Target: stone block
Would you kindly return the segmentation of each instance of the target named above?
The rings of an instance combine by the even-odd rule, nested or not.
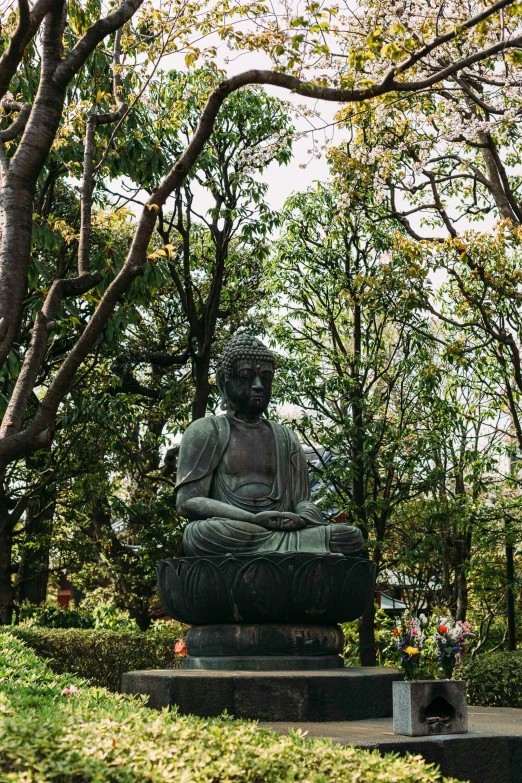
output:
[[[396,681],[403,681],[403,672],[396,669],[387,668],[375,678],[375,683],[371,692],[372,696],[371,703],[371,718],[385,718],[391,716],[393,712],[392,683]]]
[[[310,679],[310,705],[308,721],[328,721],[363,720],[371,717],[372,689],[373,679],[355,676],[340,678],[333,676]]]
[[[511,774],[510,783],[520,783],[522,780],[522,736],[511,736],[509,739],[509,766]]]
[[[171,670],[145,670],[143,671],[130,672],[122,674],[121,687],[121,693],[138,694],[144,694],[148,696],[147,706],[158,710],[172,705],[171,694],[171,681],[168,675]]]
[[[278,677],[273,674],[269,677],[260,677],[238,678],[234,680],[234,716],[243,719],[285,721],[290,720],[309,720],[309,683],[307,677]]]
[[[369,745],[370,750],[378,749],[381,754],[397,753],[401,756],[410,755],[421,755],[427,763],[437,765],[442,771],[444,760],[444,743],[427,736],[425,739],[410,740],[410,743],[387,741],[381,745],[380,743]],[[448,774],[444,769],[443,775]],[[359,747],[368,747],[362,745]]]
[[[473,743],[462,741],[458,738],[448,738],[443,744],[443,760],[441,766],[445,776],[484,783],[512,783],[509,755],[509,741],[508,737],[495,736],[497,737],[481,737],[478,741],[475,736]]]
[[[464,681],[437,680],[433,681],[393,682],[393,733],[411,736],[423,736],[466,733],[468,729],[467,719],[466,687]]]
[[[171,704],[176,705],[181,714],[190,714],[202,717],[217,717],[226,710],[230,714],[234,714],[234,682],[229,678],[219,676],[219,672],[213,672],[210,688],[208,678],[202,677],[178,676],[171,679]]]

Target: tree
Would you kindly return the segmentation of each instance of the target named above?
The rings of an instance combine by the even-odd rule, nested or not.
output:
[[[162,244],[150,256],[150,263],[141,281],[149,295],[128,302],[123,323],[108,322],[103,346],[98,350],[96,371],[91,370],[86,383],[78,382],[60,419],[53,452],[58,462],[62,446],[77,454],[74,482],[56,478],[49,483],[54,464],[40,451],[41,472],[48,478],[35,500],[30,501],[24,524],[30,537],[14,529],[21,560],[16,582],[17,600],[44,601],[57,491],[59,508],[64,508],[64,491],[95,547],[86,556],[104,563],[103,572],[115,582],[119,601],[144,628],[150,623],[149,604],[155,593],[155,558],[158,546],[175,551],[176,528],[179,521],[172,503],[170,482],[159,471],[167,442],[191,420],[186,407],[192,407],[192,417],[204,415],[210,393],[209,372],[213,346],[250,317],[260,318],[257,307],[263,298],[262,262],[267,250],[265,238],[276,218],[261,200],[267,187],[252,177],[273,160],[282,163],[289,158],[292,129],[282,103],[253,89],[234,95],[221,114],[212,142],[199,162],[199,168],[177,195],[175,213],[160,217],[158,228]],[[182,77],[173,73],[163,74],[151,95],[151,104],[141,112],[143,125],[157,127],[159,136],[148,134],[147,144],[158,149],[142,186],[152,192],[164,166],[164,154],[190,134],[192,119],[203,89],[216,80],[212,71],[198,71]],[[175,104],[180,93],[191,98],[171,125],[157,121],[167,96]],[[205,189],[215,199],[208,221],[205,215]],[[48,484],[55,500],[39,508]],[[83,502],[80,510],[74,485],[83,487]],[[61,204],[48,199],[57,220]],[[55,356],[51,355],[44,366],[50,375]],[[83,432],[77,448],[74,435],[64,429]],[[95,423],[95,432],[89,433],[89,416]],[[69,573],[79,569],[76,562],[68,568]],[[96,493],[86,487],[85,474]],[[193,190],[195,180],[200,187],[196,195]],[[26,477],[30,487],[36,477]],[[103,427],[106,436],[95,435]]]
[[[431,393],[432,381],[430,345],[410,324],[401,322],[400,296],[393,302],[383,291],[388,290],[391,268],[386,256],[392,245],[388,236],[367,217],[371,197],[355,178],[349,194],[331,186],[319,186],[291,197],[284,212],[285,231],[279,243],[274,266],[279,292],[285,295],[283,317],[274,334],[289,354],[285,361],[284,399],[303,408],[303,415],[293,424],[316,453],[319,462],[318,473],[327,488],[322,500],[326,508],[336,508],[364,532],[375,564],[382,566],[390,523],[396,508],[427,489],[437,473],[426,458],[433,435],[419,416],[425,396]],[[372,605],[360,624],[360,652],[362,665],[375,665],[374,610]],[[333,459],[322,458],[322,449]],[[409,319],[415,321],[415,313],[409,313]]]
[[[519,443],[522,448],[522,434],[516,400],[522,389],[519,316],[520,288],[520,246],[522,214],[518,168],[521,160],[520,97],[522,55],[519,47],[503,55],[503,70],[496,59],[471,61],[446,81],[434,84],[420,95],[384,96],[366,105],[364,112],[348,106],[339,118],[353,130],[349,144],[332,152],[339,177],[348,176],[358,166],[380,194],[390,220],[400,224],[414,243],[422,245],[425,264],[448,275],[454,308],[438,309],[428,291],[418,289],[418,298],[424,307],[460,330],[474,335],[478,351],[489,350],[496,358],[505,376],[504,390]],[[416,40],[428,20],[414,11],[398,21],[396,9],[379,6],[374,9],[373,23],[380,28],[372,43],[378,48],[389,25],[394,19],[404,43]],[[492,44],[496,36],[520,35],[520,21],[513,8],[504,8],[497,21],[490,17],[475,28],[483,45]],[[490,237],[490,224],[483,230],[476,224],[498,220],[495,238]],[[451,54],[438,50],[439,64],[452,61]]]
[[[431,395],[424,400],[422,415],[428,427],[439,436],[432,438],[431,452],[427,455],[438,478],[427,491],[400,509],[393,526],[394,567],[416,587],[413,609],[419,610],[425,600],[430,605],[442,603],[455,619],[466,620],[470,602],[470,574],[474,563],[489,534],[488,555],[492,557],[492,531],[499,526],[493,521],[499,510],[495,498],[503,483],[502,460],[506,452],[506,415],[493,383],[494,375],[487,384],[475,370],[473,359],[469,357],[466,362],[447,353],[442,338],[439,353],[434,358],[434,385]],[[438,338],[443,337],[444,328],[433,329]]]
[[[192,418],[205,416],[210,389],[209,374],[212,347],[218,323],[240,312],[246,313],[256,302],[256,292],[261,292],[262,262],[268,252],[267,239],[276,223],[277,216],[263,201],[268,186],[257,179],[271,162],[287,163],[291,156],[292,127],[284,104],[259,90],[250,88],[232,95],[218,117],[213,134],[198,160],[197,167],[174,192],[174,208],[170,216],[159,213],[158,231],[165,247],[172,247],[169,270],[187,322],[186,354],[192,362],[195,387]],[[176,74],[165,75],[157,86],[156,106],[160,107],[169,99],[174,102],[185,101],[185,107],[170,138],[160,123],[162,155],[169,161],[179,154],[196,130],[200,112],[208,91],[217,85],[217,76],[211,69],[181,76]],[[194,189],[195,185],[207,192],[214,205],[203,216]],[[195,268],[194,258],[207,263],[210,272],[207,286],[201,285],[201,269]],[[242,254],[245,262],[241,270],[237,262]],[[235,257],[232,264],[227,261],[231,251]]]
[[[520,224],[522,216],[519,200],[520,178],[516,172],[516,163],[520,155],[520,68],[522,61],[519,42],[516,48],[502,54],[502,70],[496,58],[472,58],[465,66],[446,80],[433,83],[419,95],[383,96],[366,104],[362,112],[351,106],[341,111],[339,119],[353,130],[351,141],[338,151],[338,163],[348,165],[353,158],[371,168],[377,189],[389,192],[391,214],[413,238],[443,242],[448,236],[456,238],[461,222],[474,223],[493,211],[501,218]],[[444,16],[444,9],[425,10],[424,4],[413,2],[407,15],[395,4],[375,4],[370,11],[372,24],[376,29],[360,69],[369,75],[375,68],[375,61],[391,30],[395,30],[404,49],[413,48],[428,26],[437,32]],[[501,38],[520,37],[520,20],[515,7],[506,6],[497,17],[482,20],[476,27],[477,43],[494,46]],[[454,51],[438,49],[435,56],[439,66],[454,61]],[[468,52],[469,39],[455,42],[461,55]],[[415,215],[423,218],[423,224],[414,223]]]
[[[125,265],[101,299],[92,318],[56,375],[48,391],[29,424],[21,429],[28,398],[46,347],[48,331],[63,298],[68,295],[81,295],[99,282],[99,275],[86,271],[88,237],[90,233],[92,146],[96,126],[123,119],[128,107],[92,120],[87,129],[82,207],[81,248],[79,266],[81,281],[57,283],[44,303],[25,358],[25,365],[11,398],[0,446],[0,455],[6,462],[47,444],[52,440],[52,426],[59,406],[77,369],[91,350],[121,297],[144,268],[147,258],[147,249],[158,213],[172,193],[183,183],[213,131],[215,119],[224,99],[247,84],[274,84],[309,97],[346,102],[362,101],[393,92],[416,92],[460,72],[471,61],[478,62],[517,47],[521,38],[505,39],[503,26],[501,40],[464,58],[458,57],[449,65],[440,63],[430,76],[410,83],[402,80],[407,73],[431,66],[430,57],[440,47],[454,44],[457,54],[460,41],[503,8],[513,5],[512,0],[502,0],[456,26],[453,18],[448,30],[425,43],[423,38],[410,40],[399,50],[390,43],[382,46],[377,58],[370,48],[351,52],[356,72],[340,78],[341,88],[314,85],[283,72],[250,71],[225,80],[211,93],[191,141],[150,198],[138,223]],[[0,97],[4,96],[22,61],[28,45],[42,27],[42,56],[37,97],[33,106],[10,101],[4,107],[10,112],[18,112],[18,116],[3,133],[2,142],[12,143],[23,130],[22,139],[15,145],[4,163],[0,185],[6,229],[2,232],[0,306],[3,317],[0,345],[0,360],[6,360],[15,339],[20,318],[31,247],[30,239],[34,189],[59,128],[69,86],[86,65],[89,57],[106,37],[119,31],[141,6],[140,0],[126,0],[112,15],[94,20],[96,12],[92,7],[76,21],[81,36],[77,42],[63,3],[42,0],[31,10],[22,2],[19,20],[11,20],[13,31],[0,62]],[[369,86],[344,88],[344,84],[355,81],[360,61],[374,58],[378,67],[392,63],[381,80]],[[116,34],[114,44],[114,101],[120,102],[122,89],[120,74],[123,37]],[[188,25],[200,28],[191,8],[180,15],[182,29],[174,30],[178,39],[186,38]],[[312,34],[318,33],[307,18],[290,19],[290,28],[309,27]],[[297,33],[292,39],[293,48],[299,48],[300,41]],[[362,80],[367,85],[369,75],[364,72]],[[296,58],[292,56],[288,65],[296,65]],[[131,40],[128,47],[136,49],[135,40]],[[67,50],[62,52],[64,33]]]

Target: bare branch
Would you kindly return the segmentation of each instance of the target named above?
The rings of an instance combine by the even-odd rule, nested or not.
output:
[[[473,103],[480,107],[482,110],[488,114],[505,115],[506,111],[503,109],[499,109],[486,103],[471,88],[467,83],[465,79],[455,75],[453,78],[456,83],[461,87],[463,91]]]
[[[407,91],[416,92],[436,84],[454,75],[469,66],[487,59],[505,50],[522,46],[522,36],[518,36],[503,42],[500,42],[487,48],[459,60],[447,67],[435,72],[432,76],[420,81],[408,82],[401,82],[391,81],[390,84],[393,85],[390,91]],[[380,86],[386,86],[383,81]],[[385,92],[378,92],[379,96]]]
[[[390,194],[390,203],[391,209],[389,217],[398,220],[410,236],[417,241],[441,242],[445,241],[443,237],[423,237],[415,231],[407,217],[408,212],[400,212],[397,208],[395,194],[395,185],[388,179],[387,184]]]
[[[1,105],[8,112],[19,112],[18,116],[7,129],[0,131],[0,143],[12,140],[23,131],[28,120],[32,108],[31,104],[23,103],[23,104],[13,101],[4,100]]]
[[[54,0],[38,0],[30,11],[28,0],[19,0],[19,20],[17,28],[11,39],[7,48],[0,58],[0,99],[6,94],[11,80],[15,74],[19,64],[23,58],[24,50],[37,31],[43,19]]]
[[[67,296],[78,296],[89,290],[101,280],[101,273],[95,273],[71,279],[63,279],[55,281],[48,292],[43,307],[37,314],[28,351],[4,416],[0,430],[0,439],[5,438],[19,431],[28,402],[31,395],[47,349],[49,331],[53,328],[55,319],[58,313],[62,299]]]
[[[58,67],[53,80],[56,85],[63,87],[67,85],[73,77],[80,69],[99,43],[106,37],[120,28],[131,18],[142,4],[144,0],[123,0],[117,10],[105,18],[100,19],[93,24],[82,37]]]
[[[457,236],[457,232],[448,216],[448,215],[440,197],[435,181],[435,177],[431,172],[424,170],[425,174],[429,179],[433,196],[436,206],[438,212],[449,234],[454,238]]]
[[[80,275],[89,270],[89,257],[91,226],[93,185],[93,161],[94,139],[97,122],[97,115],[92,115],[87,119],[84,146],[84,152],[83,175],[81,189],[81,217],[79,237],[78,260],[78,272]]]
[[[116,111],[103,114],[91,114],[87,122],[84,145],[84,164],[81,191],[81,218],[78,257],[78,275],[86,274],[90,268],[89,256],[92,212],[92,198],[94,187],[94,166],[93,161],[95,134],[97,126],[112,123],[122,119],[128,109],[128,105],[121,100],[121,88],[122,82],[119,69],[121,54],[121,42],[122,30],[120,27],[116,32],[113,57],[113,89],[115,102],[118,107]]]

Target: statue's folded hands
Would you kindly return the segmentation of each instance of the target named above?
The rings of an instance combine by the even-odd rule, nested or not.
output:
[[[177,510],[189,519],[208,519],[212,517],[226,517],[232,520],[242,521],[257,525],[263,528],[273,530],[298,530],[307,527],[306,522],[293,512],[267,511],[252,513],[211,498],[199,496],[191,497],[189,492],[201,489],[195,486],[196,482],[192,484],[182,487],[178,493]]]
[[[306,527],[306,522],[297,515],[290,512],[285,512],[269,511],[267,512],[261,512],[255,515],[255,523],[272,530],[300,530]]]
[[[205,489],[204,483],[210,485],[210,481],[206,481],[199,480],[178,488],[176,505],[179,513],[191,520],[196,520],[207,519],[213,517],[224,517],[243,522],[255,523],[256,514],[212,498],[207,497],[200,493]]]

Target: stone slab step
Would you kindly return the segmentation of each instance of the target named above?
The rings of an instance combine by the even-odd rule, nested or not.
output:
[[[392,719],[376,719],[348,722],[317,723],[313,722],[264,722],[263,726],[285,733],[290,729],[299,729],[311,737],[327,738],[338,744],[351,745],[372,750],[377,749],[381,754],[390,753],[421,755],[428,762],[438,765],[443,775],[474,783],[522,783],[522,709],[500,708],[468,707],[469,732],[461,735],[445,735],[425,737],[412,737],[393,734]]]
[[[311,671],[219,671],[197,670],[148,670],[125,673],[122,678],[122,692],[149,695],[148,705],[157,709],[177,704],[180,714],[192,714],[203,717],[217,717],[224,711],[237,718],[267,721],[358,721],[373,718],[391,717],[392,713],[392,682],[404,678],[401,671],[388,668],[345,667],[341,670]]]

